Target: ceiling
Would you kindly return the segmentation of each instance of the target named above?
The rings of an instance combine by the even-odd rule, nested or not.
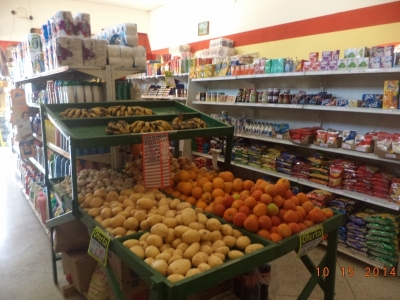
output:
[[[172,2],[175,0],[121,0],[76,0],[82,2],[87,2],[106,5],[116,6],[134,9],[148,11],[150,11],[162,6],[170,2]]]

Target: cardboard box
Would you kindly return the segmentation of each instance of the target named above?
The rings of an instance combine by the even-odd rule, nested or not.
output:
[[[358,64],[358,62],[356,58],[350,58],[348,59],[347,60],[347,67],[348,69],[352,69],[357,68]]]
[[[77,250],[87,250],[89,246],[90,238],[87,227],[78,219],[63,224],[55,227],[54,240],[54,250],[56,253]]]
[[[355,48],[349,48],[351,49],[346,49],[344,52],[344,58],[356,58],[357,54],[357,49]]]
[[[342,142],[341,148],[343,149],[350,150],[354,151],[356,148],[355,144],[343,143]]]
[[[347,59],[342,59],[344,60],[338,60],[337,65],[337,70],[343,70],[347,69]]]
[[[375,146],[374,149],[374,154],[379,157],[384,158],[386,158],[396,160],[400,160],[400,154],[391,153],[391,151],[387,152],[383,150],[382,150]]]
[[[312,63],[317,62],[319,58],[319,52],[312,52],[310,53],[309,54],[309,61]]]
[[[315,138],[315,135],[309,135],[305,136],[302,140],[298,140],[290,139],[291,142],[295,144],[304,145],[312,144]]]
[[[383,101],[383,105],[382,108],[385,109],[397,109],[398,105],[399,93],[399,83],[400,81],[396,80],[386,80],[384,83]]]
[[[334,142],[335,143],[330,144],[322,143],[318,143],[315,141],[314,140],[314,145],[324,148],[341,148],[342,140],[341,138],[337,138]]]
[[[376,69],[376,68],[380,68],[381,64],[381,57],[377,56],[378,57],[371,57],[369,61],[369,68]]]
[[[70,274],[74,285],[77,290],[81,293],[88,291],[90,280],[94,270],[98,262],[88,254],[86,250],[81,250],[77,251],[63,252],[62,255],[62,263],[65,275]]]

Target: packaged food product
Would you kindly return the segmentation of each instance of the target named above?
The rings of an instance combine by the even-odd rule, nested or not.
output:
[[[399,80],[388,80],[384,82],[383,103],[382,109],[397,109],[398,105],[399,89]]]
[[[323,51],[322,54],[322,61],[328,61],[332,60],[333,51]]]
[[[339,60],[340,54],[340,50],[336,50],[332,52],[332,60]]]
[[[331,70],[336,70],[338,66],[338,60],[336,59],[334,60],[330,60],[328,63],[328,69]]]
[[[359,58],[365,58],[370,56],[370,49],[366,47],[359,47],[358,49],[357,47],[357,52],[355,53],[357,53],[356,57]]]
[[[267,73],[272,73],[271,71],[272,63],[271,59],[266,59],[265,62],[264,68],[265,66],[264,72]]]
[[[372,56],[369,61],[369,68],[376,69],[376,68],[380,68],[381,57],[379,56]]]
[[[317,62],[319,58],[319,52],[311,52],[309,55],[309,61],[312,63]]]
[[[331,130],[327,132],[326,141],[327,145],[334,144],[339,136],[339,132],[337,131],[331,131]]]
[[[347,58],[356,58],[357,54],[357,49],[355,48],[348,48],[350,49],[346,49],[344,52],[344,56],[345,60]]]
[[[347,68],[352,69],[357,67],[358,65],[358,59],[356,58],[348,58],[347,61]]]
[[[303,71],[310,71],[311,69],[311,61],[306,61],[308,62],[304,62],[303,67]]]
[[[339,166],[333,165],[331,165],[329,173],[329,184],[327,184],[331,187],[335,187],[336,188],[341,186],[343,170],[343,168]]]
[[[383,57],[384,55],[384,47],[379,46],[375,46],[371,48],[371,57]]]
[[[356,141],[356,137],[357,133],[356,131],[344,130],[343,133],[343,143],[352,144],[350,145],[355,145]]]
[[[339,70],[347,69],[347,59],[341,59],[343,60],[338,60],[337,67],[338,71]]]
[[[400,154],[400,134],[396,133],[392,135],[392,149],[391,147],[392,152],[396,154]]]
[[[369,58],[367,57],[363,57],[361,58],[357,58],[357,68],[363,69],[367,69],[369,66]]]
[[[311,70],[314,71],[319,71],[321,66],[321,62],[319,61],[314,61],[316,62],[312,62],[311,65]]]
[[[376,146],[381,150],[387,152],[388,152],[391,146],[392,142],[392,135],[386,132],[379,132],[377,138],[376,142]]]
[[[392,202],[396,203],[400,205],[400,179],[398,178],[393,178],[390,186],[389,199]]]
[[[383,49],[383,56],[385,57],[389,57],[393,56],[394,50],[394,45],[386,45],[388,46],[384,46]]]
[[[393,66],[393,56],[385,56],[381,58],[380,65],[381,68],[392,68]]]

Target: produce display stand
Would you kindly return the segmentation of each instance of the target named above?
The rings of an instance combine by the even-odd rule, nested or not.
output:
[[[76,149],[98,146],[115,146],[129,144],[141,143],[143,134],[106,135],[105,130],[107,123],[111,120],[123,119],[129,123],[138,120],[155,120],[160,119],[171,121],[178,115],[182,113],[191,117],[198,117],[207,123],[207,128],[169,131],[170,140],[190,139],[194,137],[217,136],[226,136],[226,146],[225,167],[229,169],[232,149],[233,128],[208,116],[177,102],[169,101],[137,101],[133,102],[117,101],[121,105],[133,105],[146,107],[152,109],[155,114],[151,116],[109,117],[82,119],[61,119],[58,114],[69,107],[84,108],[89,108],[97,106],[108,107],[116,104],[116,102],[106,103],[94,103],[46,105],[41,105],[42,124],[45,152],[47,151],[44,119],[48,118],[70,142],[70,158],[73,163],[76,159]],[[212,287],[237,275],[255,268],[267,262],[272,261],[300,247],[299,233],[278,243],[272,242],[243,230],[241,231],[254,242],[264,244],[263,248],[235,260],[225,262],[224,264],[175,283],[171,282],[145,263],[122,244],[125,239],[138,237],[141,233],[117,239],[111,236],[110,250],[114,252],[126,265],[137,273],[149,286],[151,299],[184,299],[189,296]],[[344,215],[337,214],[322,223],[323,231],[328,237],[328,244],[325,257],[318,266],[322,268],[328,268],[330,272],[326,278],[317,275],[317,268],[307,255],[300,257],[312,275],[298,299],[306,299],[318,283],[324,291],[326,299],[334,299],[334,292],[338,227],[344,223]],[[75,218],[79,219],[87,226],[90,233],[100,225],[78,206],[77,176],[71,176],[72,186],[72,198],[64,194],[54,186],[61,178],[49,180],[48,174],[48,164],[46,160],[45,165],[46,183],[49,194],[52,190],[72,211],[46,222],[48,229]],[[106,272],[116,299],[123,299],[121,290],[109,265],[107,265]],[[57,278],[55,253],[53,251],[53,275],[56,284]],[[76,174],[76,165],[71,163],[71,174]]]

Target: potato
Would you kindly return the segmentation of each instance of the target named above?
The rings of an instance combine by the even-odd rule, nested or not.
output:
[[[132,217],[131,216],[129,211],[122,210],[124,211],[120,211],[120,212],[116,214],[118,215],[122,215],[126,218]]]
[[[202,272],[206,271],[212,268],[211,267],[208,263],[201,263],[197,268]]]
[[[222,235],[220,231],[216,230],[216,231],[211,232],[211,241],[212,243],[219,240],[222,240]]]
[[[145,249],[145,256],[146,258],[151,257],[155,258],[159,253],[160,255],[160,252],[158,248],[154,246],[150,245],[146,248]]]
[[[198,252],[192,257],[191,261],[193,266],[197,267],[202,263],[207,263],[207,260],[209,255],[207,253],[203,252]]]
[[[158,207],[158,211],[161,216],[165,216],[166,212],[169,211],[169,206],[167,205],[163,205]]]
[[[119,227],[115,228],[112,232],[112,235],[116,236],[120,235],[118,236],[125,236],[126,234],[126,229],[123,227]]]
[[[183,251],[184,253],[189,246],[187,243],[183,242],[179,244],[176,248],[177,249],[179,249]]]
[[[134,203],[137,204],[135,203],[139,200],[138,199],[142,198],[143,194],[141,193],[133,193],[135,194],[131,194],[129,198],[129,200],[133,201],[133,203]]]
[[[124,240],[123,245],[129,249],[130,248],[134,246],[135,245],[139,245],[139,240],[135,239],[129,239],[125,241]]]
[[[111,227],[110,226],[111,218],[106,218],[108,219],[103,220],[103,222],[101,222],[101,226],[105,228]]]
[[[149,208],[153,207],[154,203],[153,199],[151,199],[147,197],[143,197],[139,199],[138,199],[136,203],[137,206],[144,209],[151,209]]]
[[[183,208],[182,214],[183,224],[186,226],[193,222],[196,222],[197,218],[197,215],[194,209],[189,207],[184,209]]]
[[[241,250],[245,250],[247,246],[249,246],[251,243],[251,241],[249,237],[245,236],[240,236],[242,237],[238,237],[236,241],[236,247],[240,249]]]
[[[172,247],[176,249],[180,243],[181,244],[183,242],[181,238],[176,238],[171,244]]]
[[[127,235],[129,235],[137,233],[137,230],[127,230],[126,236]]]
[[[212,250],[215,252],[216,249],[220,247],[226,246],[224,242],[222,240],[218,240],[214,242],[211,246]]]
[[[136,218],[132,217],[128,217],[124,222],[122,226],[128,230],[136,230],[138,228],[139,224],[138,220]]]
[[[142,220],[144,221],[141,221],[139,226],[141,230],[148,230],[149,228],[148,223],[147,225],[147,220]]]
[[[145,257],[144,249],[139,245],[134,245],[134,246],[130,248],[130,252],[131,251],[136,255],[142,259],[146,258]]]
[[[148,244],[154,246],[158,248],[162,246],[163,244],[163,240],[160,236],[155,234],[152,234],[148,236],[146,240]]]
[[[180,274],[172,274],[168,276],[167,279],[173,283],[183,279],[186,277]]]
[[[219,258],[224,262],[226,258],[224,254],[220,253],[214,253],[209,256],[215,256]]]
[[[206,228],[212,232],[213,231],[219,231],[221,227],[221,224],[219,220],[215,218],[211,218],[207,220],[206,224]]]
[[[151,266],[151,264],[156,260],[154,258],[150,257],[148,259],[147,257],[144,261],[145,263]]]
[[[221,246],[223,247],[219,247],[215,249],[215,253],[220,253],[224,255],[225,257],[229,252],[230,251],[229,247],[225,246]]]
[[[171,217],[171,218],[175,218],[176,214],[176,211],[174,210],[169,210],[165,213],[164,217],[166,218]]]
[[[202,245],[206,245],[211,247],[212,243],[211,241],[201,241],[200,245],[201,244]]]
[[[168,260],[173,256],[169,253],[161,252],[163,253],[158,254],[155,258],[155,260],[165,260],[163,261],[168,262]]]
[[[159,223],[154,225],[153,225],[150,230],[151,233],[154,234],[158,235],[163,238],[167,237],[169,233],[168,228],[165,224]]]
[[[169,275],[174,274],[178,274],[185,275],[187,271],[191,268],[191,261],[188,259],[182,259],[175,261],[168,266],[168,273]]]
[[[152,268],[156,270],[163,275],[166,275],[168,270],[168,265],[166,261],[164,260],[158,260],[156,259],[151,265]]]
[[[110,208],[104,208],[100,211],[102,212],[100,213],[102,218],[105,219],[110,218],[112,217],[112,213]]]
[[[147,212],[145,212],[141,210],[137,211],[133,216],[134,217],[138,220],[139,223],[147,219]],[[131,211],[131,215],[132,217],[132,213]]]
[[[168,211],[169,209],[169,201],[168,199],[164,197],[165,198],[160,199],[158,202],[157,206],[160,208],[162,206],[168,206]]]
[[[113,201],[117,201],[117,200],[119,196],[119,194],[117,192],[113,191],[109,192],[108,193],[106,196],[105,200],[109,202]]]
[[[182,202],[178,204],[176,208],[178,210],[183,210],[187,208],[191,208],[191,204],[187,202]]]
[[[190,230],[190,228],[186,226],[182,225],[180,225],[174,228],[174,232],[175,236],[180,237],[182,237],[185,232],[189,230]]]
[[[149,246],[148,245],[147,241],[140,241],[139,244],[143,249],[145,249]]]
[[[225,244],[226,246],[230,248],[234,248],[236,245],[236,241],[237,239],[233,236],[224,236],[222,240]]]
[[[191,268],[193,269],[189,269],[185,275],[186,278],[200,273],[202,272],[197,268]]]
[[[174,233],[174,229],[172,228],[168,228],[168,234],[164,239],[165,243],[171,244],[176,238],[175,234]]]
[[[123,196],[119,196],[117,200],[118,202],[123,204],[124,201],[129,199],[127,198],[129,197]]]
[[[195,222],[193,222],[189,224],[188,227],[192,229],[198,230],[203,229],[205,229],[205,225],[201,224],[203,223]]]
[[[183,216],[181,214],[177,214],[175,217],[176,220],[178,225],[183,225]]]
[[[202,229],[198,230],[198,232],[200,236],[200,240],[203,241],[211,241],[212,235],[210,231],[205,229]]]
[[[175,218],[171,217],[167,217],[161,222],[164,224],[169,228],[175,228],[178,224],[177,220]]]
[[[231,236],[233,234],[233,230],[232,226],[228,224],[223,224],[225,225],[222,225],[220,230],[223,235],[227,236]]]
[[[159,248],[160,252],[163,252],[168,249],[173,249],[170,244],[166,243],[163,243]]]
[[[181,203],[181,200],[177,198],[176,198],[170,202],[169,205],[169,206],[171,210],[175,210],[176,209],[178,204]]]
[[[197,216],[197,220],[196,218],[197,222],[198,222],[204,225],[206,225],[206,223],[208,219],[206,215],[202,213],[198,213]]]
[[[218,256],[212,255],[208,257],[208,261],[207,261],[209,266],[212,268],[219,265],[223,264],[223,262]]]
[[[122,204],[123,204],[124,208],[130,207],[134,207],[135,205],[136,204],[132,202],[134,201],[127,199],[125,199]]]
[[[201,241],[200,240],[200,235],[197,230],[191,229],[189,229],[183,234],[181,238],[182,238],[183,242],[185,242],[189,244],[190,244]]]
[[[147,218],[147,223],[150,228],[154,225],[160,223],[164,222],[163,221],[163,216],[159,215],[152,215]]]
[[[260,249],[264,247],[264,245],[257,243],[249,245],[245,249],[245,253],[247,254],[255,251]]]
[[[184,257],[183,256],[183,251],[180,249],[174,249],[172,255],[172,256],[177,255]]]
[[[240,257],[244,255],[244,253],[240,251],[236,250],[233,250],[229,251],[228,255],[229,259],[235,259]]]
[[[103,205],[103,201],[104,202],[102,198],[98,197],[95,197],[91,199],[89,203],[89,208],[98,208]]]
[[[242,236],[243,236],[242,232],[236,229],[233,229],[232,237],[233,235],[236,239]]]
[[[213,252],[212,248],[210,246],[206,245],[201,245],[200,247],[200,251],[206,253],[207,255],[211,255]]]
[[[123,224],[126,219],[124,216],[120,215],[117,215],[113,217],[110,221],[110,226],[114,228],[115,228],[123,226]]]
[[[101,224],[103,221],[103,220],[100,215],[98,215],[94,217],[94,219],[97,223]],[[89,212],[89,216],[90,215],[90,211],[94,209],[91,209]],[[95,209],[97,208],[93,208]]]
[[[183,259],[183,257],[179,255],[173,255],[168,261],[168,263],[169,265],[178,260]]]
[[[200,248],[200,244],[198,242],[194,242],[196,243],[193,243],[185,250],[184,251],[183,257],[191,260],[194,255],[199,252]],[[179,246],[178,247],[179,249]]]
[[[139,241],[146,241],[147,239],[151,234],[152,233],[147,232],[145,233],[144,234],[140,236]]]

